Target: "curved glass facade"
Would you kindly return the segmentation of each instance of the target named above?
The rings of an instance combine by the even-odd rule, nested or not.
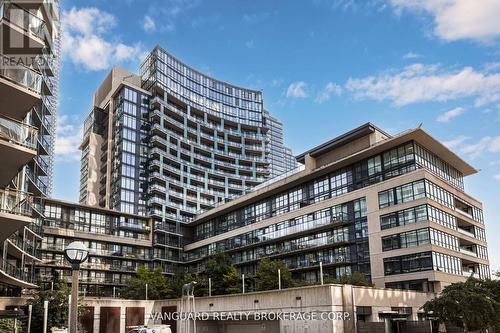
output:
[[[150,90],[157,86],[162,90],[184,102],[200,110],[234,122],[256,126],[263,126],[263,105],[262,92],[238,87],[207,76],[184,64],[161,48],[157,46],[149,55],[141,66],[141,76],[144,89]]]
[[[151,93],[149,116],[150,130],[147,168],[148,172],[147,185],[149,189],[147,199],[148,213],[155,218],[154,258],[172,261],[182,260],[181,224],[189,221],[198,213],[208,209],[218,202],[242,195],[271,176],[270,158],[271,148],[269,135],[271,123],[268,112],[264,112],[262,92],[235,86],[207,76],[184,64],[161,48],[157,46],[141,65],[141,88]]]

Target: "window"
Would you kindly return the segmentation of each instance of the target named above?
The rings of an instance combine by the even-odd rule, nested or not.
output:
[[[136,123],[136,119],[130,115],[124,114],[123,117],[123,122],[124,126],[132,129],[136,129],[137,127]]]
[[[393,235],[382,237],[382,247],[383,251],[388,251],[396,249],[412,247],[424,245],[430,243],[429,236],[429,228],[422,228],[424,229],[415,230]]]
[[[436,252],[432,252],[433,269],[436,271],[439,271],[447,273],[461,275],[462,273],[461,259],[456,257]]]
[[[371,176],[380,173],[382,170],[381,156],[379,155],[375,156],[375,157],[368,159],[368,175]]]
[[[463,174],[437,156],[421,146],[417,143],[415,143],[416,163],[421,167],[425,168],[445,180],[452,185],[460,189],[463,189]]]
[[[288,193],[284,193],[286,194],[279,195],[274,199],[274,203],[273,212],[272,216],[279,215],[280,215],[288,211]]]
[[[255,210],[256,222],[263,220],[269,217],[268,204],[266,201],[260,203],[255,206]]]
[[[134,103],[137,103],[137,92],[134,91],[128,88],[125,88],[125,92],[124,97],[125,99]]]
[[[397,168],[407,163],[414,161],[414,154],[413,143],[411,142],[402,146],[392,149],[388,151],[383,154],[384,170],[389,170]]]
[[[428,219],[427,214],[427,205],[419,205],[421,206],[414,207],[384,215],[380,216],[381,229],[383,230],[400,226],[419,222],[424,221]]]
[[[137,107],[136,105],[131,103],[127,101],[125,101],[123,105],[123,112],[126,114],[136,117],[137,115]]]
[[[316,180],[313,184],[313,189],[312,198],[314,202],[322,201],[323,200],[329,198],[329,192],[330,188],[329,187],[329,178],[324,178],[322,179]]]
[[[135,155],[126,152],[122,152],[122,162],[127,164],[134,165],[135,165]]]
[[[122,143],[123,151],[128,152],[135,154],[136,150],[135,143],[132,142],[127,140],[123,140]]]
[[[402,203],[420,199],[426,197],[426,196],[444,205],[451,207],[453,207],[453,195],[449,192],[441,188],[427,180],[420,180],[412,183],[405,184],[385,191],[379,192],[379,207],[383,208]]]
[[[384,258],[384,271],[385,275],[390,275],[399,274],[422,271],[429,270],[433,270],[433,265],[432,252],[422,252],[413,254],[388,258]]]

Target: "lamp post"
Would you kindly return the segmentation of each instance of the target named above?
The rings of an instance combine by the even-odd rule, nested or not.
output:
[[[64,251],[64,255],[67,261],[71,264],[72,272],[72,283],[71,300],[69,329],[69,333],[77,333],[78,304],[78,294],[79,274],[80,264],[87,260],[89,252],[85,245],[81,242],[76,241],[69,244]]]

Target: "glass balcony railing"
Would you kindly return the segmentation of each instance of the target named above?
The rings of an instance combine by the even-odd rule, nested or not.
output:
[[[32,282],[32,275],[24,271],[19,267],[16,266],[12,264],[0,257],[0,269],[8,275],[17,279],[30,283]]]
[[[35,173],[32,169],[28,168],[26,174],[31,181],[38,189],[40,191],[43,193],[47,193],[48,187],[46,183],[43,179],[47,179],[48,178],[44,176],[36,175]]]
[[[28,225],[27,224],[28,229],[29,229],[34,233],[39,236],[43,235],[43,227],[35,222]]]
[[[123,229],[130,229],[134,230],[143,231],[149,232],[150,228],[148,225],[142,224],[130,223],[124,222],[120,222],[119,227]]]
[[[8,189],[0,188],[0,211],[12,214],[27,216],[32,216],[32,210],[33,196],[29,193],[16,190],[12,189]]]
[[[15,66],[0,66],[0,75],[11,81],[24,87],[40,95],[41,89],[41,74],[31,68],[21,65],[17,65]],[[9,64],[9,59],[2,55],[0,55],[0,59],[3,65],[5,63]]]
[[[26,32],[34,35],[39,38],[43,38],[45,23],[42,19],[31,12],[13,3],[6,1],[1,4],[0,9],[0,18],[6,20],[20,28]]]
[[[37,129],[31,126],[17,121],[6,117],[0,116],[0,139],[5,141],[12,142],[16,144],[24,146],[32,149],[36,149],[36,145]]]
[[[16,234],[14,234],[8,237],[8,238],[10,242],[23,251],[33,257],[37,257],[35,246],[25,239]]]

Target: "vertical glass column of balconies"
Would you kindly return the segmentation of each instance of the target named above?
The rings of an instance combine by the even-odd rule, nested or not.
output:
[[[1,1],[0,6],[0,23],[3,32],[10,36],[10,41],[22,46],[22,50],[7,47],[8,41],[4,40],[2,59],[0,67],[0,103],[3,107],[0,111],[0,138],[1,154],[6,160],[0,171],[3,177],[9,175],[10,179],[2,179],[1,200],[1,217],[5,235],[2,250],[2,262],[1,267],[12,280],[5,282],[14,289],[30,287],[33,266],[37,259],[36,247],[41,237],[41,229],[37,228],[32,217],[32,195],[42,196],[50,194],[52,165],[53,145],[55,130],[55,112],[57,93],[59,51],[53,48],[59,45],[55,42],[59,37],[58,10],[56,5],[32,2]],[[20,59],[13,62],[8,59]]]

